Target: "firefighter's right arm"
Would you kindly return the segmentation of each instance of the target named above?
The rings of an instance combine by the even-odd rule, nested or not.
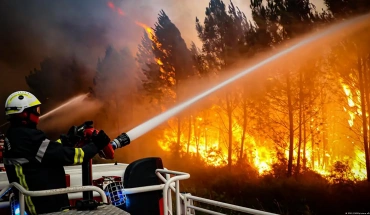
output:
[[[97,147],[94,143],[90,143],[81,148],[67,147],[55,141],[51,141],[46,138],[41,145],[39,150],[36,155],[36,159],[41,163],[48,163],[62,165],[82,164],[82,162],[87,161],[95,156],[99,151]],[[44,152],[43,148],[47,148]]]
[[[109,138],[102,130],[97,134],[93,135],[92,142],[86,145],[81,148],[77,148],[64,146],[58,142],[45,139],[42,143],[38,152],[35,158],[42,163],[46,163],[50,162],[57,163],[62,165],[81,164],[82,162],[90,160],[92,158],[102,149],[111,142]]]
[[[81,148],[67,147],[58,142],[47,139],[45,135],[42,131],[38,130],[22,129],[15,129],[10,136],[11,148],[8,147],[9,154],[19,158],[25,158],[29,162],[33,160],[40,163],[54,165],[63,165],[80,164],[84,161],[87,161],[92,158],[103,148],[107,145],[110,141],[109,137],[101,130],[98,134],[93,135],[92,142],[86,145]]]

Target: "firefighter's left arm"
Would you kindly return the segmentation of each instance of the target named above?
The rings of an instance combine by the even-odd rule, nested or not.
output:
[[[64,146],[59,142],[55,141],[51,141],[46,138],[41,145],[37,154],[36,157],[37,160],[42,163],[48,163],[61,165],[65,165],[80,164],[84,161],[87,161],[95,156],[99,151],[95,144],[91,143],[86,145],[81,148],[76,148],[72,147]]]

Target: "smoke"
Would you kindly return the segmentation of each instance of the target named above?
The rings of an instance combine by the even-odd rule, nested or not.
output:
[[[69,128],[73,125],[79,125],[86,121],[91,120],[96,114],[102,106],[102,103],[96,100],[89,98],[89,94],[77,96],[64,103],[60,104],[59,108],[57,108],[47,113],[43,113],[43,115],[40,119],[40,124],[39,122],[38,128],[42,130],[48,134],[49,138],[58,139],[60,134],[66,134]]]
[[[25,81],[25,76],[34,68],[40,68],[40,63],[47,57],[55,58],[59,57],[74,58],[81,64],[94,71],[96,68],[99,57],[103,57],[107,47],[112,46],[120,50],[126,47],[130,49],[133,56],[144,30],[135,24],[134,20],[141,20],[153,27],[158,11],[151,6],[143,7],[144,1],[136,5],[136,1],[112,1],[128,16],[122,16],[112,11],[108,6],[109,1],[105,0],[55,1],[38,0],[28,1],[1,1],[0,12],[0,81],[1,85],[0,92],[0,98],[3,102],[11,92],[18,90],[30,90]],[[145,5],[157,4],[153,2]],[[132,11],[141,11],[136,14]],[[5,121],[2,117],[0,121]]]
[[[143,32],[141,27],[136,25],[135,20],[153,26],[160,10],[163,9],[182,32],[182,36],[188,44],[193,41],[200,46],[195,29],[195,17],[198,16],[202,21],[205,13],[205,7],[208,6],[209,0],[196,0],[179,2],[171,0],[110,0],[49,1],[43,0],[23,1],[15,0],[13,1],[1,1],[0,14],[0,71],[0,79],[7,77],[7,84],[0,90],[0,94],[7,94],[14,90],[28,88],[24,81],[24,76],[31,69],[38,66],[44,57],[54,57],[58,55],[74,57],[91,67],[95,69],[98,57],[104,54],[105,48],[109,45],[120,48],[127,46],[131,51],[135,52]],[[241,0],[234,0],[235,4],[248,15],[249,4]],[[112,2],[124,15],[115,12],[107,5]]]
[[[55,58],[60,57],[73,58],[95,73],[98,59],[103,57],[108,46],[114,47],[118,50],[128,48],[134,55],[143,33],[142,27],[138,26],[135,21],[141,22],[153,27],[159,12],[162,8],[181,32],[182,36],[188,45],[193,41],[200,47],[195,28],[195,16],[203,20],[209,0],[191,0],[179,2],[172,0],[83,0],[75,1],[71,0],[59,1],[36,0],[30,1],[10,0],[6,1],[2,0],[0,6],[0,101],[4,101],[11,92],[18,90],[30,90],[25,81],[25,77],[34,68],[40,68],[40,63],[47,57]],[[234,4],[249,16],[249,3],[241,0],[233,0]],[[140,113],[145,112],[146,107],[135,108],[135,124],[139,124],[138,120],[146,117]],[[110,1],[118,9],[114,12],[109,5]],[[56,120],[59,115],[54,115],[51,119]],[[0,124],[6,120],[0,117]],[[123,124],[129,124],[126,122],[119,122]],[[53,127],[57,124],[48,127]]]
[[[136,25],[134,21],[139,20],[153,26],[160,8],[167,4],[165,1],[159,2],[152,2],[128,0],[124,1],[113,1],[127,16],[122,16],[112,11],[108,6],[109,1],[105,0],[53,1],[40,0],[26,1],[16,1],[1,1],[0,12],[0,81],[1,85],[0,94],[1,100],[5,101],[7,95],[16,90],[29,90],[24,78],[33,68],[38,68],[41,61],[47,57],[73,57],[91,69],[95,70],[98,58],[103,56],[106,48],[110,45],[119,49],[127,47],[134,53],[140,41],[143,31],[141,27]]]

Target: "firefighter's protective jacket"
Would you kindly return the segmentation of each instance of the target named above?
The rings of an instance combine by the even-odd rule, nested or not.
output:
[[[32,191],[51,189],[66,188],[64,165],[80,164],[84,161],[88,161],[98,152],[98,148],[92,143],[86,145],[82,148],[65,147],[60,142],[49,140],[43,132],[35,128],[25,127],[17,126],[19,127],[10,127],[6,135],[4,146],[4,163],[9,182],[16,182],[20,184],[26,189]],[[58,211],[63,207],[69,206],[68,194],[62,194],[53,196],[35,197],[25,196],[26,209],[28,214],[35,214],[48,213]]]

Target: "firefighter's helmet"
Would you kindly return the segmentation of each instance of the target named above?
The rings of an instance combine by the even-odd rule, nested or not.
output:
[[[5,113],[7,116],[15,114],[21,113],[26,109],[33,107],[37,107],[42,104],[41,103],[32,93],[25,91],[19,91],[12,93],[7,99],[5,105]],[[39,111],[39,107],[37,111],[38,113]]]

